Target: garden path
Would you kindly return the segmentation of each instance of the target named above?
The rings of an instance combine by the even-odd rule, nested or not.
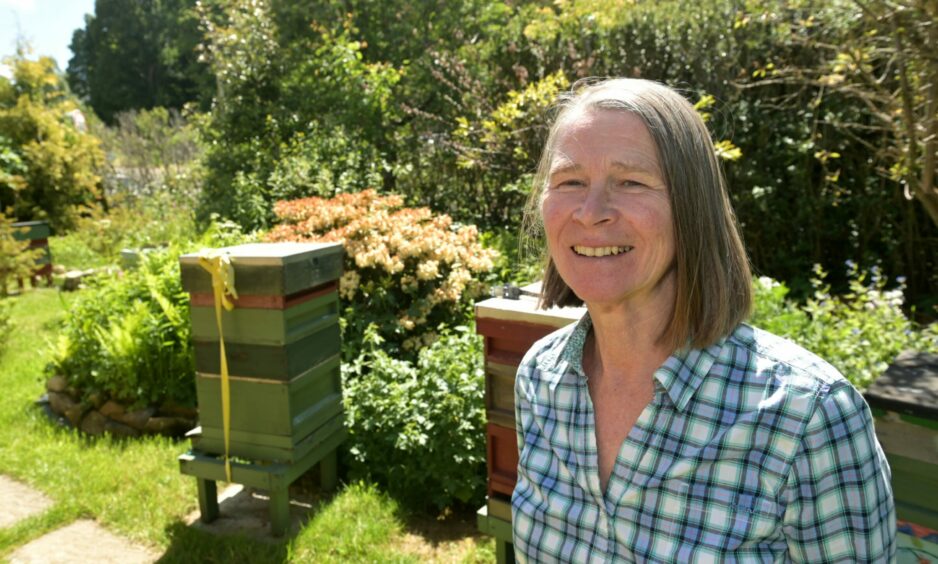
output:
[[[48,564],[84,562],[94,562],[98,564],[149,564],[158,560],[160,554],[135,544],[108,531],[93,521],[82,519],[48,533],[20,547],[8,557],[11,564]],[[0,528],[6,528],[32,516],[40,514],[52,506],[53,502],[43,494],[6,476],[0,475]]]

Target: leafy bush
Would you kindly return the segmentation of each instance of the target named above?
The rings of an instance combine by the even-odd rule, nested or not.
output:
[[[0,75],[0,136],[5,138],[0,153],[4,168],[10,169],[0,175],[0,210],[12,206],[14,215],[21,219],[48,219],[55,230],[71,228],[81,212],[98,204],[101,196],[99,170],[103,164],[104,156],[98,139],[84,130],[84,118],[75,99],[70,96],[64,81],[57,75],[54,59],[42,56],[36,61],[27,60],[21,51],[17,56],[3,60],[12,69],[12,81]]]
[[[311,198],[277,202],[275,212],[282,222],[267,234],[268,241],[344,241],[346,256],[345,273],[340,281],[340,294],[344,304],[343,318],[345,329],[343,336],[346,361],[357,357],[366,327],[374,323],[390,354],[409,359],[415,358],[417,350],[432,343],[437,337],[436,329],[440,324],[457,325],[468,321],[473,298],[481,294],[484,288],[477,278],[491,271],[496,253],[481,246],[475,226],[457,226],[447,215],[435,215],[427,208],[404,208],[399,196],[380,196],[370,189],[356,194],[342,194],[332,199]]]
[[[440,510],[458,504],[482,503],[485,488],[484,381],[482,339],[464,326],[445,334],[431,346],[421,351],[416,364],[392,358],[381,346],[382,341],[374,326],[367,328],[361,356],[343,366],[344,396],[349,437],[350,470],[353,477],[368,477],[384,485],[391,494],[412,505]]]
[[[175,248],[167,251],[150,253],[142,257],[139,267],[119,277],[100,277],[92,280],[91,287],[77,295],[66,316],[63,330],[54,348],[50,371],[65,376],[71,386],[86,393],[98,391],[127,404],[148,405],[170,400],[185,405],[195,405],[194,372],[190,334],[188,297],[181,287],[178,262],[180,250]]]
[[[869,276],[850,263],[847,270],[850,292],[842,296],[832,296],[826,281],[827,273],[817,265],[812,280],[815,295],[801,307],[786,298],[790,290],[783,284],[763,276],[754,282],[756,305],[751,322],[771,332],[789,338],[828,361],[858,387],[865,387],[881,374],[900,352],[907,349],[932,351],[938,348],[938,322],[920,329],[902,312],[903,288],[901,279],[897,288],[886,290],[886,281],[877,270],[873,269]]]
[[[135,249],[165,246],[171,243],[190,241],[196,238],[196,227],[191,207],[186,201],[166,192],[160,192],[145,198],[133,199],[115,198],[108,212],[96,210],[77,220],[73,232],[50,238],[50,247],[55,263],[78,269],[118,264],[121,250],[125,248]]]

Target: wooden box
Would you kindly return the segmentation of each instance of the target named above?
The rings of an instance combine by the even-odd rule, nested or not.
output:
[[[30,240],[30,241],[39,240],[46,241],[51,234],[50,224],[46,221],[28,221],[24,222],[16,222],[11,225],[14,227],[13,235],[15,240],[21,241]]]
[[[239,296],[290,296],[338,279],[342,275],[343,259],[343,246],[339,243],[256,243],[218,249],[230,255],[235,274],[235,285]],[[199,253],[192,253],[180,257],[182,285],[189,294],[212,294],[211,275],[199,265]]]
[[[877,437],[890,463],[897,518],[938,530],[938,355],[909,351],[901,354],[890,366],[867,390],[864,395],[874,414]]]
[[[505,427],[489,422],[486,427],[487,441],[488,494],[493,497],[496,493],[511,497],[517,478],[517,467],[519,458],[516,431],[514,427]]]
[[[246,307],[243,300],[235,300],[236,309],[222,311],[222,326],[226,345],[230,343],[283,346],[294,342],[338,323],[339,315],[339,301],[334,282],[303,293],[283,304],[283,308]],[[213,297],[195,293],[191,298],[190,314],[193,340],[206,342],[217,342],[219,336]],[[208,304],[206,298],[212,298]]]
[[[486,391],[486,406],[488,421],[507,427],[514,427],[514,377],[522,358],[535,342],[556,330],[580,319],[585,312],[585,308],[556,308],[541,310],[537,308],[537,297],[523,294],[520,299],[493,298],[476,304],[476,320],[477,332],[483,336],[485,349]],[[539,289],[539,283],[524,287],[525,292],[536,293]]]

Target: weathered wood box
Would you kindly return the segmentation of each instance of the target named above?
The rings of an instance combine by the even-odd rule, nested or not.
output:
[[[556,308],[544,311],[537,308],[537,294],[540,289],[539,283],[524,287],[520,299],[494,298],[476,304],[476,331],[484,337],[486,387],[488,494],[487,504],[477,512],[478,529],[496,538],[496,557],[499,564],[513,562],[510,497],[517,479],[518,449],[515,422],[514,390],[515,374],[524,355],[536,341],[558,329],[576,321],[585,313],[585,308]]]
[[[52,258],[47,239],[51,236],[51,229],[48,221],[36,221],[16,222],[11,225],[14,227],[13,234],[14,239],[18,241],[29,241],[29,249],[42,249],[42,254],[36,259],[32,277],[35,284],[35,278],[44,277],[50,286],[52,281]],[[20,281],[20,287],[24,283]]]
[[[938,354],[904,352],[890,366],[867,390],[864,395],[873,412],[877,436],[889,461],[892,472],[892,483],[898,519],[938,531]]]
[[[335,449],[345,437],[340,370],[339,304],[336,283],[342,272],[342,244],[247,244],[223,249],[231,259],[237,296],[232,311],[222,310],[221,323],[229,376],[229,456],[248,461],[232,464],[233,481],[271,489],[272,526],[276,535],[283,532],[288,518],[286,487],[316,462],[322,464],[323,485],[335,483]],[[213,481],[224,478],[224,462],[219,456],[225,454],[219,332],[210,273],[200,266],[198,253],[180,257],[182,285],[190,294],[190,314],[195,354],[200,427],[190,433],[194,449],[180,458],[181,471],[199,478],[200,505],[204,520],[211,521],[217,514]]]

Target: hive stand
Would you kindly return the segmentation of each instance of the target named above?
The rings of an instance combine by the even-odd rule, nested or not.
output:
[[[31,275],[31,282],[35,288],[40,277],[44,278],[48,286],[53,285],[51,254],[48,243],[48,238],[51,234],[50,224],[46,221],[28,221],[12,223],[14,239],[18,241],[29,241],[29,250],[42,249],[43,253],[36,261],[36,266]],[[23,279],[18,279],[18,285],[21,290],[25,287]]]

